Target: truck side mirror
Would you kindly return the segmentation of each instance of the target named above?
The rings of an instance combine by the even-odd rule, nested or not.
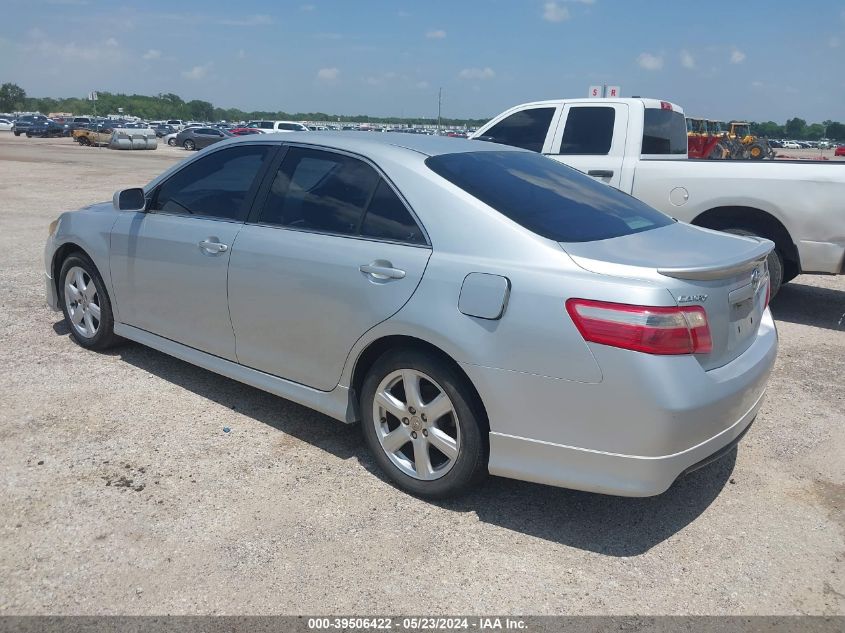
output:
[[[123,211],[145,211],[146,207],[146,199],[142,188],[130,188],[128,189],[120,190],[115,193],[113,197],[113,205],[116,210]]]

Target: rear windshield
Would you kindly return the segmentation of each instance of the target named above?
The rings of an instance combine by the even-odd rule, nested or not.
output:
[[[674,155],[687,153],[687,132],[685,116],[681,113],[666,109],[646,108],[644,118],[644,128],[642,144],[642,154],[653,155]]]
[[[513,151],[487,151],[439,155],[426,159],[426,165],[436,173],[517,223],[543,237],[560,242],[583,242],[607,239],[636,233],[672,224],[671,218],[636,199],[556,161],[534,153]]]

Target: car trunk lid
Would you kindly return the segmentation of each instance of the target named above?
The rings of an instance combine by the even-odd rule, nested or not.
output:
[[[766,305],[768,282],[766,258],[775,244],[761,238],[734,236],[678,222],[668,226],[605,240],[560,244],[579,266],[594,273],[656,281],[665,287],[680,307],[698,305],[705,309],[713,344],[711,353],[695,355],[706,370],[723,366],[736,358],[749,347],[757,331]]]

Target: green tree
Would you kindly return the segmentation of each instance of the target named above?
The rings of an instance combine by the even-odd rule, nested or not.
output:
[[[818,123],[814,123],[807,126],[805,133],[805,138],[809,140],[817,140],[821,139],[824,135],[825,131],[825,125]]]
[[[17,85],[12,83],[4,83],[0,88],[0,111],[10,113],[18,110],[23,107],[26,97],[25,91]]]
[[[841,142],[845,141],[845,124],[838,122],[831,121],[827,126],[827,137],[833,140],[839,141]]]
[[[806,127],[807,125],[805,120],[796,117],[788,120],[785,125],[785,132],[787,136],[793,139],[802,139],[806,133]]]
[[[194,120],[205,121],[212,119],[214,112],[214,108],[212,104],[206,101],[198,100],[193,100],[186,103],[185,106],[189,116]]]

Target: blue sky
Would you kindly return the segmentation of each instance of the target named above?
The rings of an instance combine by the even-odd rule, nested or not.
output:
[[[845,120],[845,3],[841,0],[768,0],[688,2],[680,0],[425,0],[331,0],[214,2],[210,0],[150,0],[137,4],[100,0],[3,0],[4,16],[0,25],[0,82],[15,81],[33,96],[81,96],[91,90],[152,94],[172,91],[187,99],[205,99],[219,106],[255,109],[405,116],[436,116],[438,87],[443,87],[443,116],[485,118],[521,101],[586,95],[589,84],[620,84],[623,96],[652,96],[678,102],[690,115],[780,121],[796,115],[811,121]]]

